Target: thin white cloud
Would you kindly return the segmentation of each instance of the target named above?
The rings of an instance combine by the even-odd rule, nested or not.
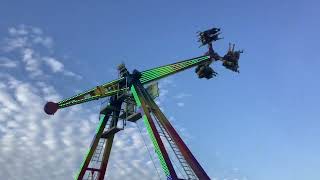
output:
[[[5,51],[8,52],[21,48],[26,47],[27,45],[28,38],[26,37],[16,37],[12,38],[12,37],[10,38],[6,38],[5,40],[5,44],[7,44],[3,47],[1,48]]]
[[[37,54],[35,53],[33,49],[29,48],[26,48],[22,50],[22,62],[26,63],[25,64],[25,68],[27,72],[29,72],[32,77],[39,76],[43,75],[43,71],[40,68],[40,63],[41,63],[39,58]]]
[[[185,105],[185,103],[181,102],[179,102],[178,101],[177,106],[182,107],[186,106]]]
[[[74,77],[77,79],[80,79],[78,80],[82,79],[82,76],[79,75],[73,72],[69,71],[64,71],[63,74],[67,76]]]
[[[4,127],[0,133],[0,147],[0,161],[4,162],[0,171],[1,177],[5,177],[9,180],[14,179],[71,179],[73,174],[77,167],[77,163],[81,158],[85,148],[88,144],[90,140],[89,134],[93,134],[94,128],[94,124],[90,123],[88,125],[87,114],[81,113],[82,109],[58,112],[57,116],[51,117],[44,114],[43,107],[46,101],[44,97],[53,96],[59,97],[54,88],[48,84],[41,82],[37,83],[33,83],[25,81],[21,81],[12,76],[2,76],[1,80],[8,88],[1,88],[0,93],[1,98],[0,103],[0,126]],[[80,131],[83,126],[89,129],[84,133]],[[68,133],[72,129],[77,135]],[[10,85],[10,81],[15,81],[14,85]],[[15,173],[11,173],[11,169],[15,169]],[[61,168],[65,170],[62,171],[58,170]],[[69,141],[73,143],[64,143]],[[57,169],[54,171],[50,170]]]
[[[21,78],[12,72],[4,73],[0,72],[0,162],[2,165],[0,171],[0,177],[6,177],[7,180],[36,180],[51,179],[55,180],[68,179],[72,179],[78,170],[82,160],[94,134],[98,121],[98,108],[89,109],[84,108],[80,105],[61,110],[53,116],[46,115],[43,111],[43,106],[48,100],[59,101],[62,97],[55,87],[46,81],[46,79],[32,78],[44,72],[45,72],[42,58],[48,56],[41,56],[39,51],[31,45],[16,47],[7,54],[17,56],[22,55],[20,60],[23,68],[33,76]],[[120,133],[115,138],[115,144],[111,154],[110,161],[107,172],[107,178],[116,180],[127,179],[128,175],[132,179],[159,179],[153,166],[152,166],[141,136],[135,126],[128,125],[126,129]],[[51,60],[51,71],[45,73],[49,75],[60,72],[68,76],[79,76],[71,71],[66,71],[62,62],[56,60],[53,56]],[[17,28],[12,28],[11,31],[12,36],[21,36],[29,34]],[[42,34],[42,30],[38,29],[38,34]]]
[[[24,65],[25,69],[29,74],[32,78],[47,76],[48,73],[44,73],[43,66],[47,66],[52,72],[56,73],[60,73],[66,76],[73,77],[77,79],[81,79],[81,76],[65,68],[63,63],[56,58],[51,56],[44,56],[43,53],[44,51],[51,52],[53,51],[53,39],[50,37],[45,35],[40,28],[23,25],[16,27],[12,27],[7,30],[10,36],[5,38],[4,42],[1,48],[6,53],[10,53],[21,56],[21,60]],[[14,67],[16,64],[6,61],[2,63],[0,58],[0,67]]]
[[[54,73],[58,72],[62,72],[64,69],[64,65],[59,61],[52,57],[43,57],[44,62],[49,66]]]
[[[160,91],[159,97],[155,99],[156,104],[160,107],[161,111],[162,111],[167,114],[166,114],[169,120],[173,126],[177,131],[184,141],[187,143],[193,139],[194,139],[194,135],[193,137],[184,126],[173,116],[168,112],[169,113],[167,113],[165,107],[164,109],[164,105],[173,100],[171,99],[173,98],[176,100],[175,96],[170,95],[172,94],[169,90],[176,87],[174,80],[172,77],[170,77],[159,81],[159,93]],[[180,101],[183,99],[179,98],[181,99],[177,98],[179,99],[179,102],[175,103],[178,107],[182,107],[185,106],[185,103]],[[189,96],[190,95],[185,93],[181,93],[177,95],[179,95],[183,96],[182,98]],[[188,147],[191,148],[193,147]]]
[[[46,64],[51,70],[53,73],[57,73],[62,72],[64,75],[77,78],[78,79],[82,79],[82,76],[79,75],[73,72],[66,70],[65,69],[63,63],[52,57],[43,57],[43,60]]]
[[[182,99],[186,97],[190,97],[193,95],[186,93],[182,92],[178,94],[173,97],[177,99]]]
[[[37,27],[31,27],[33,33],[35,34],[42,35],[43,33],[42,29],[41,29]]]
[[[18,62],[10,59],[6,57],[0,57],[0,67],[10,68],[14,68],[18,66]]]
[[[23,25],[21,25],[17,27],[12,27],[8,28],[8,34],[14,38],[9,39],[9,40],[13,46],[10,47],[15,48],[22,47],[27,44],[24,42],[28,41],[33,44],[39,44],[47,48],[52,48],[53,46],[53,40],[51,37],[43,35],[43,31],[40,28]]]
[[[28,33],[28,32],[25,25],[20,25],[18,28],[12,27],[9,28],[8,31],[10,35],[14,36],[27,35]]]
[[[167,78],[160,80],[158,84],[159,88],[159,96],[157,100],[159,104],[159,105],[168,98],[169,98],[169,89],[173,87],[174,87],[174,81],[172,77],[167,77]]]
[[[33,43],[38,44],[40,44],[48,48],[52,48],[53,46],[53,41],[51,37],[45,37],[39,36],[35,36],[33,39]]]

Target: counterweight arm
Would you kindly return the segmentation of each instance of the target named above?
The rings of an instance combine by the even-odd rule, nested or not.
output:
[[[119,83],[126,83],[126,78],[121,78],[116,80],[115,80],[96,87],[84,92],[71,97],[63,100],[57,103],[51,102],[49,102],[45,105],[44,110],[47,114],[52,115],[59,109],[60,109],[78,104],[84,103],[90,101],[95,100],[106,97],[115,95],[119,93],[121,93],[129,89],[125,88],[120,88]]]

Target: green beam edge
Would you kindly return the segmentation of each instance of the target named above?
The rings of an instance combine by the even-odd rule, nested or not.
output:
[[[142,78],[141,76],[140,81],[144,83],[145,81],[149,81],[150,80],[159,78],[165,75],[169,75],[177,71],[179,71],[185,68],[187,68],[187,66],[184,66],[180,67],[180,68],[176,70],[172,70],[171,72],[164,73],[158,74],[160,75],[146,76],[142,75]]]
[[[69,100],[80,96],[95,90],[97,88],[93,88],[91,89],[86,91],[82,93],[71,97],[67,99],[63,100],[57,103],[59,104],[63,103]],[[117,79],[110,82],[106,83],[100,86],[102,86],[102,87],[116,83],[121,81],[125,78],[119,78],[121,79]]]
[[[161,152],[158,144],[156,140],[150,125],[147,118],[145,114],[143,116],[144,124],[145,124],[149,135],[152,141],[156,152],[160,161],[161,166],[166,175],[166,176],[170,176],[170,173],[168,168],[164,160],[163,156]],[[131,87],[131,91],[133,95],[138,107],[142,106],[141,105],[141,102],[139,97],[133,85]]]
[[[132,84],[131,89],[131,91],[137,104],[137,107],[140,107],[141,106],[141,102],[134,87]]]
[[[157,76],[161,73],[167,73],[173,70],[171,69],[164,69],[166,70],[160,69],[156,69],[158,70],[155,70],[145,73],[142,74],[143,77],[144,75],[151,76]]]
[[[86,153],[85,157],[80,166],[80,169],[75,177],[75,180],[77,180],[80,174],[82,168],[83,168],[85,161],[86,160],[88,155],[90,151],[90,148],[89,148]],[[101,127],[101,125],[104,119],[105,115],[103,114],[101,114],[100,117],[99,123],[97,128],[96,129],[96,135]]]
[[[59,105],[71,99],[78,97],[87,93],[96,89],[97,88],[93,88],[93,89],[88,90],[82,93],[67,99],[63,100],[57,103],[59,104]],[[198,58],[194,59],[193,59],[183,62],[180,63],[186,63],[194,61],[198,61],[198,62],[204,60],[206,60],[210,58],[210,56],[205,56],[203,57]],[[103,87],[107,85],[113,84],[114,83],[119,82],[125,78],[119,78],[121,79],[114,80],[110,82],[106,83],[102,85]],[[152,69],[150,70],[149,70],[142,72],[142,74],[146,74],[150,73],[153,69]],[[165,68],[169,66],[163,66],[165,67],[159,67],[161,68]],[[196,63],[197,63],[197,62],[193,62]],[[174,65],[176,64],[171,64]]]
[[[191,66],[202,61],[208,60],[211,57],[209,56],[205,56],[203,57],[202,57],[190,60],[184,62],[176,63],[178,64],[173,64],[162,67],[160,67],[160,69],[163,68],[171,67],[172,68],[178,66],[182,67],[183,68],[188,67],[186,66]],[[142,77],[139,79],[142,81],[146,81],[151,79],[152,78],[156,78],[158,77],[154,75],[155,72],[153,71],[158,69],[156,68],[154,69],[153,69],[142,72]],[[171,71],[169,74],[172,73]],[[153,73],[153,77],[152,75]]]
[[[140,80],[151,79],[153,79],[161,77],[167,74],[173,73],[175,71],[170,71],[172,72],[161,72],[157,74],[149,75],[145,75],[140,78]]]
[[[166,69],[163,68],[159,69],[155,69],[151,71],[143,72],[142,73],[142,77],[145,77],[147,74],[147,76],[158,75],[160,73],[170,73],[175,71],[173,67],[171,66],[167,67],[165,67]]]
[[[156,140],[150,125],[148,121],[148,117],[147,119],[146,115],[143,115],[144,122],[147,128],[148,133],[154,145],[154,147],[160,161],[160,163],[164,172],[165,172],[166,176],[170,176],[170,173],[168,168],[164,160],[164,158],[161,152],[158,144]]]
[[[126,90],[126,88],[123,88],[123,89],[107,92],[106,94],[93,96],[86,98],[87,99],[75,100],[71,101],[64,104],[59,104],[59,108],[62,108],[70,106],[77,104],[83,103],[86,102],[93,100],[99,99],[102,98],[113,95],[114,94],[118,92],[120,92]]]
[[[158,71],[171,71],[172,69],[173,68],[166,66],[168,67],[164,67],[155,69],[142,72],[142,74],[148,74],[146,75],[151,74],[152,74]]]
[[[139,79],[142,79],[146,77],[150,77],[155,78],[163,75],[166,74],[173,72],[174,72],[174,69],[170,68],[170,70],[164,70],[166,71],[162,70],[155,70],[152,72],[142,74],[142,77]]]
[[[174,64],[164,66],[160,67],[157,68],[161,68],[166,67],[173,65],[186,63],[193,62],[195,63],[200,61],[207,60],[211,57],[209,56],[203,56],[201,57],[200,57],[188,60]],[[152,69],[146,71],[141,72],[144,73],[151,71],[155,69],[158,69],[156,68]]]
[[[174,70],[173,68],[177,66],[186,66],[190,65],[197,62],[194,62],[194,60],[191,60],[190,61],[174,64],[173,64],[166,66],[150,70],[143,72],[141,73],[146,74],[151,73],[155,70],[163,70],[163,68],[169,68],[170,70]]]
[[[176,70],[172,70],[175,71],[180,70],[187,67],[187,66],[191,66],[199,62],[201,62],[201,60],[208,60],[206,59],[210,56],[207,56],[193,60],[190,60],[186,62],[175,64],[169,65],[172,67],[170,68],[174,68],[171,66],[173,66],[177,67],[178,65],[178,69]],[[139,79],[142,81],[146,81],[151,79],[152,78],[157,78],[157,76],[153,75],[153,76],[150,74],[155,73],[151,71],[156,70],[158,69],[153,69],[153,70],[142,72],[142,77]],[[170,72],[167,74],[171,73],[173,72]]]

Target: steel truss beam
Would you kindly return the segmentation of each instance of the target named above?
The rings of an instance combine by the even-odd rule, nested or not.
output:
[[[186,161],[197,177],[202,180],[210,180],[209,176],[206,173],[199,163],[193,155],[182,139],[162,112],[158,106],[144,88],[140,82],[136,82],[131,88],[131,91],[136,101],[137,105],[141,107],[144,113],[143,118],[144,122],[146,126],[150,137],[156,150],[157,154],[162,166],[163,171],[167,175],[168,171],[172,179],[178,178],[175,172],[167,152],[163,145],[163,143],[156,128],[153,120],[150,113],[153,113],[156,117],[177,146]],[[165,161],[165,164],[161,162]],[[160,150],[159,152],[158,147]]]
[[[150,96],[146,93],[145,96],[148,97],[147,100],[150,107],[153,113],[157,118],[166,131],[170,136],[176,144],[183,156],[198,178],[202,180],[207,180],[211,179],[209,177],[191,152],[182,139],[171,124],[170,122],[162,112],[158,106]]]
[[[120,94],[128,90],[127,88],[123,88],[120,84],[126,83],[127,78],[126,80],[125,76],[120,78],[112,81],[93,88],[84,92],[63,100],[57,103],[49,102],[45,105],[44,109],[46,113],[52,115],[59,109],[65,108],[71,106],[95,100]],[[141,72],[140,82],[144,85],[149,83],[166,77],[177,73],[204,63],[210,64],[214,60],[210,55],[206,55],[186,60],[171,64],[162,66],[144,71]]]
[[[144,93],[145,89],[144,88],[140,82],[136,82],[136,83],[132,85],[131,90],[136,101],[137,105],[137,106],[141,108],[143,112],[142,113],[143,120],[146,127],[149,135],[151,139],[156,152],[158,157],[160,161],[161,166],[168,180],[178,180],[177,174],[176,173],[171,162],[168,154],[163,143],[159,134],[156,128],[156,126],[152,118],[150,113],[150,109],[145,96]]]
[[[89,167],[89,165],[93,155],[97,148],[99,142],[104,131],[106,125],[110,117],[112,117],[110,124],[109,129],[113,127],[115,125],[117,125],[119,115],[121,107],[121,105],[123,101],[121,100],[112,100],[114,101],[110,101],[110,103],[105,109],[104,113],[100,115],[100,119],[99,124],[96,130],[96,133],[93,139],[89,149],[82,164],[81,163],[81,168],[77,175],[75,176],[75,180],[83,180],[84,177],[87,171],[97,171],[98,175],[96,180],[103,180],[104,178],[111,150],[114,137],[114,134],[111,134],[106,140],[101,163],[99,169]]]

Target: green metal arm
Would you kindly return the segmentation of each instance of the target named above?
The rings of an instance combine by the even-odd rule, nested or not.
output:
[[[205,62],[210,62],[211,64],[211,57],[209,56],[202,56],[194,58],[187,60],[186,60],[171,64],[155,68],[141,72],[142,76],[141,75],[140,81],[142,84],[146,84],[153,81],[161,79],[168,76],[179,72],[193,67]]]
[[[115,94],[124,92],[130,89],[126,88],[119,89],[119,83],[126,81],[125,77],[112,81],[96,87],[84,92],[63,100],[57,103],[49,102],[45,105],[44,109],[46,113],[51,115],[55,113],[59,109],[71,106],[106,97],[115,95]],[[163,66],[162,66],[141,72],[141,76],[140,81],[143,84],[147,84],[154,81],[161,79],[168,76],[193,67],[203,63],[212,63],[212,58],[208,55],[202,56],[194,58]]]
[[[126,78],[121,78],[116,80],[115,80],[96,87],[84,92],[71,97],[63,100],[57,103],[51,102],[49,102],[45,105],[44,110],[47,114],[52,115],[59,109],[60,109],[78,104],[84,103],[90,101],[95,100],[106,97],[115,95],[119,93],[121,93],[128,90],[128,88],[119,88],[119,83],[126,81]]]
[[[59,105],[61,105],[69,103],[73,101],[83,100],[91,97],[96,96],[107,93],[113,90],[116,90],[117,88],[118,83],[126,79],[124,78],[119,78],[121,79],[114,80],[110,82],[104,84],[91,89],[84,92],[58,102]]]
[[[121,93],[129,89],[130,88],[124,88],[116,90],[106,92],[102,94],[99,94],[95,95],[82,98],[77,100],[78,99],[74,99],[71,101],[60,103],[58,103],[59,107],[60,108],[58,109],[67,107],[72,106],[78,104],[84,103],[90,101],[95,100],[106,97],[115,95],[119,93]]]

